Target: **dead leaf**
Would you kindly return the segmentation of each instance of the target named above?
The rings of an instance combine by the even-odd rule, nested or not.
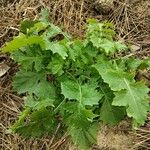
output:
[[[0,66],[0,77],[2,77],[5,73],[6,75],[6,73],[10,68],[7,64],[3,63],[1,63]]]

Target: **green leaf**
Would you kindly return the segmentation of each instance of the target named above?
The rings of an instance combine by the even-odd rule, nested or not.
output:
[[[75,81],[70,80],[66,80],[66,81],[61,83],[61,87],[62,93],[65,97],[66,98],[71,99],[75,99],[79,101],[80,103],[80,104],[92,106],[95,105],[97,105],[99,101],[102,97],[103,96],[102,94],[97,92],[94,87],[91,87],[91,86],[87,84],[81,85]]]
[[[79,147],[80,149],[84,149],[86,150],[90,149],[91,146],[96,143],[96,139],[98,128],[96,123],[92,123],[92,121],[88,119],[87,114],[87,110],[79,105],[74,105],[70,103],[69,107],[67,107],[67,110],[71,110],[69,112],[66,116],[65,120],[64,120],[67,127],[68,127],[67,130],[69,134],[70,134],[75,145]],[[88,116],[90,116],[91,116],[91,112],[90,115],[88,112]],[[73,107],[70,107],[71,106]]]
[[[113,29],[113,25],[112,24],[107,22],[101,23],[100,23],[96,20],[95,20],[91,19],[93,20],[88,20],[87,31],[86,39],[84,43],[85,43],[86,46],[89,42],[92,42],[93,46],[100,49],[101,51],[107,53],[105,54],[114,53],[120,50],[125,50],[128,48],[125,45],[120,42],[117,42],[113,41],[113,36],[114,38],[115,33]]]
[[[102,44],[99,44],[97,48],[102,48],[106,54],[111,53],[112,53],[116,52],[115,45],[115,43],[113,41],[105,39],[102,39],[104,40],[100,43]]]
[[[71,135],[72,139],[76,146],[77,146],[81,149],[86,150],[90,149],[92,146],[92,145],[96,143],[97,127],[98,126],[91,125],[90,127],[90,125],[86,123],[86,126],[83,128],[82,129],[79,125],[78,127],[72,125],[72,126],[68,128],[68,133]]]
[[[56,99],[56,90],[53,84],[45,80],[40,80],[40,81],[37,85],[32,92],[34,94],[31,94],[28,96],[26,101],[25,104],[27,107],[31,107],[30,108],[39,110],[45,107],[51,106],[52,107],[54,106],[53,103]]]
[[[56,97],[56,91],[55,87],[52,83],[47,81],[43,79],[42,78],[36,87],[35,86],[33,93],[37,95],[35,96],[39,96],[38,97],[46,99],[49,98],[54,100]]]
[[[149,104],[148,105],[148,101],[146,101],[146,97],[148,92],[147,88],[141,83],[135,83],[133,76],[128,73],[124,72],[120,69],[116,68],[117,69],[110,69],[109,70],[110,66],[107,67],[104,63],[100,63],[102,64],[97,64],[94,66],[102,77],[104,81],[104,82],[108,83],[110,87],[113,91],[117,91],[115,95],[116,95],[116,98],[114,99],[113,106],[115,103],[115,106],[126,106],[127,110],[127,114],[129,117],[133,117],[133,118],[138,124],[142,125],[144,122],[146,118]],[[139,113],[139,109],[141,113]],[[139,94],[140,92],[141,96]],[[105,67],[103,66],[105,65]]]
[[[108,83],[111,89],[115,91],[123,89],[127,88],[126,87],[126,82],[134,81],[133,80],[134,77],[128,73],[125,72],[120,69],[117,69],[113,68],[112,64],[108,62],[105,60],[104,62],[104,60],[92,66],[98,71],[102,78],[103,78],[104,82]]]
[[[21,34],[8,43],[6,43],[6,46],[2,48],[2,51],[5,52],[12,52],[26,46],[35,44],[40,45],[43,50],[45,48],[45,44],[43,38],[39,36],[35,36],[27,37],[26,35],[22,34]]]
[[[117,90],[126,89],[126,83],[130,83],[128,82],[133,81],[133,76],[127,73],[122,71],[123,70],[108,70],[105,75],[106,76],[102,75],[102,77],[106,83],[108,83],[112,90],[117,91]]]
[[[69,42],[67,43],[69,46],[68,51],[69,49],[69,54],[71,59],[74,61],[81,55],[83,46],[83,42],[79,40],[74,40],[73,42]]]
[[[47,7],[45,10],[44,8],[41,12],[41,15],[39,20],[42,22],[49,24],[49,18],[48,20],[49,16],[49,11]]]
[[[135,72],[140,69],[142,69],[142,70],[150,67],[150,59],[146,59],[142,60],[137,58],[130,57],[126,59],[125,59],[127,66],[127,68],[131,71],[135,71]]]
[[[127,48],[125,45],[119,42],[114,42],[113,40],[109,40],[109,39],[104,38],[102,39],[97,39],[99,40],[95,39],[94,38],[95,42],[92,41],[93,45],[97,47],[98,48],[100,48],[100,50],[105,52],[106,54],[113,53],[114,53],[120,50],[126,50]],[[95,37],[96,39],[96,36]]]
[[[61,83],[61,86],[62,94],[66,97],[64,98],[75,99],[77,98],[78,100],[80,96],[80,92],[78,83],[74,81],[70,80],[66,81],[65,81]]]
[[[58,55],[55,55],[52,59],[52,61],[48,64],[47,69],[50,69],[53,74],[57,74],[62,75],[63,71],[63,66],[64,62],[62,58]]]
[[[149,89],[141,82],[134,83],[130,83],[130,84],[126,82],[126,90],[122,90],[117,92],[115,92],[115,97],[112,104],[116,106],[126,106],[127,110],[127,114],[128,116],[133,118],[138,124],[143,125],[146,119],[149,109],[149,101],[147,100]]]
[[[45,56],[44,57],[39,47],[37,46],[33,46],[31,47],[26,48],[26,50],[22,51],[20,50],[13,52],[11,56],[15,61],[19,63],[19,65],[26,70],[31,69],[34,65],[35,70],[38,71],[42,70],[44,66],[43,65],[42,63]]]
[[[16,121],[18,122],[14,122],[16,123],[12,126],[11,127],[9,130],[11,132],[16,132],[16,129],[22,125],[22,123],[23,125],[25,120],[27,116],[28,118],[29,113],[30,115],[31,109],[27,107],[27,108],[24,109],[19,116],[18,120]]]
[[[31,34],[35,35],[33,34],[37,35],[41,32],[39,31],[45,31],[48,26],[46,23],[42,22],[37,22],[37,24],[36,22],[32,28],[29,29],[31,30],[28,30],[28,34],[30,34],[33,35]]]
[[[114,45],[116,49],[117,50],[127,50],[129,48],[127,46],[119,41],[115,42],[114,41]]]
[[[20,32],[21,32],[25,34],[27,34],[28,30],[34,26],[34,24],[38,22],[39,21],[26,20],[25,20],[21,22],[20,28]]]
[[[50,110],[44,108],[42,109],[41,109],[37,111],[32,112],[26,119],[27,119],[27,122],[26,120],[22,123],[21,121],[18,125],[18,122],[16,122],[16,124],[11,128],[14,133],[16,133],[16,132],[20,134],[25,137],[38,137],[42,136],[42,135],[47,133],[51,133],[55,130],[56,124],[57,123],[54,118],[54,116],[51,112]],[[17,123],[17,127],[16,125]]]
[[[126,108],[122,107],[113,106],[112,103],[114,96],[113,92],[111,90],[107,84],[102,84],[101,83],[100,88],[101,91],[104,95],[101,101],[99,101],[103,104],[102,105],[100,109],[100,118],[104,123],[108,124],[115,125],[124,118],[125,114],[125,109]]]
[[[40,99],[35,98],[31,95],[29,96],[28,96],[26,101],[25,102],[25,106],[33,109],[34,110],[39,110],[43,108],[45,108],[49,106],[53,107],[54,105],[53,106],[54,99],[48,97],[46,98],[38,98]]]
[[[81,100],[84,105],[87,105],[92,106],[98,104],[99,100],[102,98],[103,94],[100,93],[95,90],[96,89],[91,86],[92,85],[84,84],[86,85],[82,85],[81,90],[82,93],[80,95],[80,99],[82,95],[82,99]]]
[[[51,50],[53,53],[53,54],[57,53],[58,54],[64,59],[66,59],[67,55],[68,56],[67,52],[67,48],[63,45],[59,43],[50,42],[49,41],[48,46],[47,48]]]
[[[45,78],[45,74],[43,73],[31,72],[19,71],[15,76],[13,80],[13,86],[14,90],[16,90],[19,94],[27,92],[32,93],[36,88],[39,83],[40,80],[44,78]]]

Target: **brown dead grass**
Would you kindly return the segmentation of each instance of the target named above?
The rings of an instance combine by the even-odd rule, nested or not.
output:
[[[116,127],[112,127],[104,125],[101,126],[101,130],[99,132],[97,139],[98,143],[98,147],[102,149],[105,148],[103,149],[120,150],[133,150],[134,148],[133,149],[134,141],[134,137],[132,133],[131,135],[131,127],[129,127],[130,123],[131,122],[123,121]]]
[[[114,0],[114,8],[110,11],[108,15],[102,13],[95,10],[93,3],[89,0],[81,0],[83,1],[75,0],[0,0],[0,46],[2,46],[5,42],[10,40],[13,36],[18,34],[18,30],[20,21],[27,18],[34,19],[38,19],[41,8],[48,7],[50,13],[50,17],[51,21],[60,26],[66,31],[70,33],[74,36],[83,37],[84,27],[87,18],[96,18],[101,21],[107,19],[111,21],[115,24],[116,29],[118,33],[118,39],[128,42],[132,45],[136,45],[140,46],[140,50],[132,52],[131,51],[132,55],[136,55],[140,57],[150,57],[150,48],[149,50],[150,42],[150,5],[149,0],[141,0],[134,2],[135,1],[119,0]],[[23,99],[18,96],[12,90],[11,83],[12,77],[17,70],[18,69],[15,63],[10,60],[8,56],[0,56],[0,62],[2,57],[4,62],[11,67],[9,71],[4,76],[0,78],[0,149],[5,150],[54,150],[58,149],[63,150],[75,150],[70,141],[66,135],[59,139],[52,137],[46,136],[41,139],[32,139],[27,140],[23,139],[17,135],[12,135],[7,133],[7,130],[10,126],[17,118],[19,114],[22,109],[23,103]],[[131,132],[129,128],[125,126],[113,128],[110,128],[104,125],[98,137],[98,146],[95,147],[95,149],[127,150],[131,148],[136,149],[143,149],[147,150],[150,149],[150,118],[148,118],[147,124],[136,132]],[[125,129],[125,131],[121,131],[121,129]]]

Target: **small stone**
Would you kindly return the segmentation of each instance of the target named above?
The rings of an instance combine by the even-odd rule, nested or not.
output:
[[[108,14],[114,6],[113,1],[114,0],[96,0],[94,3],[95,9],[100,13],[104,14]]]
[[[140,50],[141,46],[140,48],[140,45],[131,45],[130,48],[131,51],[136,51]]]

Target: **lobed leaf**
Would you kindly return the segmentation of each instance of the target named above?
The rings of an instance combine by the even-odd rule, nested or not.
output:
[[[78,100],[80,104],[85,105],[91,106],[96,105],[97,105],[99,101],[102,97],[103,96],[102,94],[97,92],[95,88],[90,86],[90,85],[87,84],[81,85],[75,81],[71,80],[66,80],[66,81],[61,83],[62,94],[66,97],[65,98]]]
[[[130,117],[132,117],[138,124],[143,125],[145,122],[149,109],[149,103],[148,98],[147,100],[149,90],[142,82],[132,83],[127,83],[126,81],[125,86],[126,84],[126,90],[122,90],[117,92],[115,92],[115,97],[112,104],[116,106],[126,106],[127,115]]]

